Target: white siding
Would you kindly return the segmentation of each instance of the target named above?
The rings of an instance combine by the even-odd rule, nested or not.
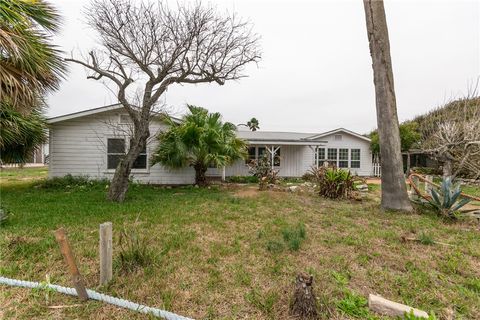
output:
[[[326,145],[322,147],[326,149],[331,148],[341,148],[356,149],[360,149],[360,168],[351,168],[352,173],[361,176],[370,176],[373,174],[372,157],[370,147],[370,143],[367,141],[357,137],[344,132],[341,132],[322,137],[318,139],[322,141],[327,141]],[[339,141],[335,140],[335,135],[341,134],[343,140]],[[314,159],[314,154],[312,154],[312,159]],[[350,151],[349,153],[349,159],[350,157]],[[350,160],[349,165],[350,167]]]
[[[67,174],[88,176],[95,179],[113,178],[113,170],[107,170],[106,155],[106,141],[108,137],[121,136],[128,134],[128,126],[117,126],[120,113],[116,110],[64,121],[52,124],[50,130],[50,152],[49,177],[56,177],[63,176]],[[192,168],[173,170],[166,168],[157,164],[146,170],[133,170],[131,178],[135,181],[156,184],[189,184],[194,182],[194,172]],[[151,138],[147,146],[147,156],[149,159],[157,143],[155,138]],[[150,130],[153,137],[163,125],[158,122],[152,122]]]
[[[107,170],[106,143],[108,137],[128,135],[128,126],[118,125],[119,117],[122,112],[118,110],[114,110],[68,120],[52,124],[50,128],[49,146],[50,150],[49,177],[56,177],[63,176],[67,174],[76,175],[85,175],[95,179],[112,178],[114,170]],[[279,175],[283,177],[302,177],[314,164],[314,147],[304,146],[281,145],[281,164],[279,168]],[[168,169],[158,164],[143,171],[132,170],[132,179],[139,182],[157,184],[189,184],[194,182],[194,170],[190,167],[176,170]],[[352,170],[352,172],[362,176],[368,176],[372,174],[372,163],[369,142],[344,132],[341,141],[334,140],[334,134],[318,139],[327,142],[324,148],[357,148],[361,150],[361,168]],[[249,175],[248,168],[243,160],[239,160],[226,168],[226,176],[238,176]],[[165,126],[159,122],[155,121],[151,123],[150,132],[153,137]],[[156,138],[151,138],[147,145],[147,153],[148,161],[157,144]],[[207,176],[221,176],[222,169],[208,169]]]

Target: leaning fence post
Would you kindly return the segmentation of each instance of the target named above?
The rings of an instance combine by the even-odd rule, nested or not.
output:
[[[73,253],[69,244],[67,236],[65,232],[64,228],[60,228],[55,231],[55,235],[56,239],[59,244],[61,252],[64,258],[67,265],[75,288],[76,288],[77,294],[80,299],[84,301],[88,300],[88,295],[84,283],[83,279],[77,267]]]
[[[100,225],[100,240],[99,244],[100,258],[100,285],[103,285],[109,282],[112,278],[112,222],[107,222]]]

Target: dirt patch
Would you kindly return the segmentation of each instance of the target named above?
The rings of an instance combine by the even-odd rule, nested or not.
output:
[[[260,191],[259,191],[257,187],[246,187],[235,191],[234,194],[235,197],[242,198],[249,198],[258,196]]]

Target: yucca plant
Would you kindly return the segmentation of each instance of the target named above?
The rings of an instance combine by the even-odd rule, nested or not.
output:
[[[429,200],[429,204],[438,212],[442,215],[452,218],[456,218],[458,210],[471,201],[470,199],[466,198],[461,199],[461,190],[459,185],[455,185],[450,177],[444,177],[441,184],[440,188],[436,191],[433,187],[430,191],[431,198]]]
[[[347,170],[339,169],[335,167],[328,168],[324,167],[317,168],[312,168],[309,173],[313,176],[313,180],[317,183],[318,193],[322,196],[333,199],[340,198],[346,198],[350,197],[354,189],[354,183],[355,179],[353,175]]]

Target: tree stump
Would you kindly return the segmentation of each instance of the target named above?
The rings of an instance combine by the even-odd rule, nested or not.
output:
[[[294,295],[292,303],[290,306],[290,311],[292,315],[297,317],[300,319],[318,319],[318,314],[317,310],[316,299],[313,289],[313,276],[309,275],[302,274],[298,274],[296,278]]]

